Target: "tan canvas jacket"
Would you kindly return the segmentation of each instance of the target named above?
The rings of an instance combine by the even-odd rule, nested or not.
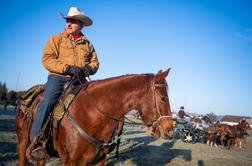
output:
[[[66,70],[69,65],[80,66],[78,67],[83,67],[86,65],[90,65],[94,70],[93,74],[97,71],[99,67],[99,63],[95,50],[93,46],[87,39],[83,34],[77,41],[75,41],[68,35],[64,32],[63,33],[57,34],[49,38],[43,52],[42,62],[44,66],[49,72],[49,74],[54,74],[63,76],[67,77],[71,76],[66,74]]]

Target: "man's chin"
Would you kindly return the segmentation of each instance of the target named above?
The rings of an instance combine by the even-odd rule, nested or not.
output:
[[[68,34],[72,34],[74,32],[72,30],[68,29],[66,29],[66,31]]]

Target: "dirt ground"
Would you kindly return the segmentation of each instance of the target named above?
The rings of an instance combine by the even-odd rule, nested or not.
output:
[[[248,137],[246,147],[239,151],[236,147],[231,150],[227,150],[226,148],[218,148],[210,147],[205,144],[200,143],[192,144],[188,144],[184,143],[179,140],[175,142],[168,140],[156,139],[150,136],[149,135],[145,128],[138,126],[127,126],[125,135],[122,138],[122,142],[120,148],[120,153],[118,159],[114,157],[114,151],[107,158],[106,166],[166,166],[175,165],[182,166],[186,165],[191,166],[191,165],[200,166],[238,166],[245,166],[252,165],[252,136]],[[15,132],[15,110],[9,107],[8,111],[4,111],[0,106],[0,166],[10,165],[16,165],[17,163],[16,144],[17,140]],[[48,166],[57,166],[60,160],[53,160],[46,164]]]

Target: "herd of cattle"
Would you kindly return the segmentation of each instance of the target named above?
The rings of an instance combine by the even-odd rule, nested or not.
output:
[[[248,135],[249,137],[248,131],[252,129],[248,122],[244,119],[243,119],[236,125],[230,126],[232,125],[218,123],[220,122],[213,123],[209,120],[207,116],[204,117],[191,119],[188,123],[188,121],[182,121],[178,119],[176,121],[176,126],[174,130],[174,138],[176,139],[180,139],[184,142],[190,143],[201,142],[205,143],[210,146],[216,146],[214,147],[222,146],[226,147],[230,150],[233,146],[237,146],[240,149],[245,146]]]

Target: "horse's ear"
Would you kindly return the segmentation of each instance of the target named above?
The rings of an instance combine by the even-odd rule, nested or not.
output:
[[[168,69],[164,71],[161,70],[156,74],[155,79],[156,82],[160,82],[161,81],[168,75],[171,68]]]
[[[166,78],[169,73],[171,69],[172,68],[168,68],[165,72],[164,70],[165,76]]]
[[[159,70],[157,74],[160,74],[164,71],[161,70]]]

